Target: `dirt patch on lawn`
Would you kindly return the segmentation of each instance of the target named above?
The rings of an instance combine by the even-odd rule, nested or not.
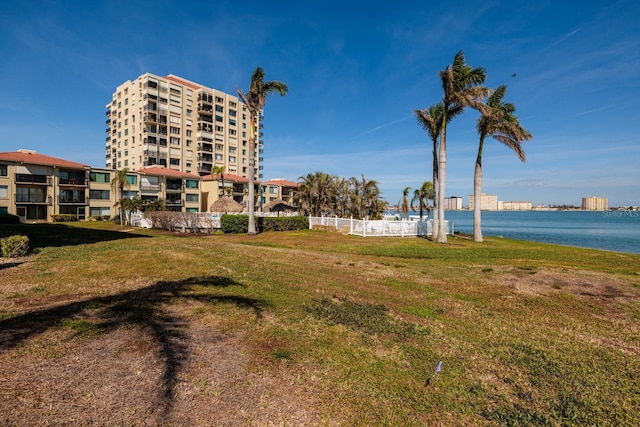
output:
[[[585,271],[564,271],[540,268],[541,269],[512,269],[505,272],[503,277],[508,286],[522,293],[537,295],[550,295],[555,292],[562,292],[584,297],[589,297],[603,299],[640,299],[640,289],[632,286],[610,274]]]
[[[63,327],[53,329],[20,344],[11,351],[0,354],[0,426],[44,425],[143,425],[147,426],[270,425],[316,425],[320,420],[310,408],[316,407],[313,396],[295,385],[284,370],[261,367],[259,371],[251,366],[252,355],[240,336],[224,334],[201,322],[179,322],[164,327],[172,331],[160,339],[151,331],[136,327],[120,327],[89,337],[83,337]]]

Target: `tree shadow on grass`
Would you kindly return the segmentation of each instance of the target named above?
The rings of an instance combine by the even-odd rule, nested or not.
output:
[[[150,237],[145,235],[135,233],[113,230],[85,228],[61,223],[48,223],[44,224],[11,224],[3,225],[0,231],[0,238],[18,234],[29,236],[29,244],[30,248],[58,247],[65,246],[86,244],[123,239],[141,237]]]
[[[94,328],[102,332],[116,329],[123,326],[136,326],[148,333],[160,347],[158,356],[164,365],[160,395],[158,396],[161,412],[165,415],[170,412],[174,401],[174,387],[177,381],[179,372],[189,357],[190,353],[188,338],[185,332],[187,321],[167,310],[168,304],[181,300],[191,300],[207,303],[225,303],[234,305],[252,312],[260,320],[266,303],[262,300],[235,295],[216,295],[210,288],[223,288],[243,285],[229,278],[216,276],[190,278],[179,281],[160,281],[148,287],[105,297],[96,297],[27,313],[0,321],[0,351],[6,351],[18,345],[31,337],[60,326],[65,321],[75,320],[91,313],[91,320],[96,321]]]

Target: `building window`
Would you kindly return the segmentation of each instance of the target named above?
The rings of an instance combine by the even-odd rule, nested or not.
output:
[[[106,207],[91,207],[90,210],[90,217],[109,217],[110,215],[110,208]]]
[[[199,211],[199,209],[197,208],[186,208],[186,212],[191,213],[198,213]]]
[[[8,186],[0,186],[0,199],[8,199]]]
[[[236,157],[234,156],[229,156],[229,162],[234,163],[236,162]]]
[[[199,200],[198,194],[186,194],[186,201],[189,202],[198,202]]]
[[[218,115],[216,115],[215,118],[216,121],[219,122],[223,122],[223,117]]]
[[[187,188],[198,188],[198,180],[191,180],[187,179],[185,184]]]
[[[170,126],[170,133],[176,134],[180,134],[180,128],[176,127]]]
[[[236,120],[234,119],[229,119],[229,125],[234,126],[236,126]]]
[[[223,155],[221,154],[215,154],[215,160],[223,160]]]
[[[90,172],[90,181],[92,182],[96,182],[109,183],[110,181],[110,174],[108,173],[94,172]]]
[[[4,164],[0,164],[0,176],[8,176],[8,166]]]
[[[223,106],[219,105],[216,105],[215,107],[215,111],[218,112],[223,112],[224,110]]]
[[[278,192],[278,188],[275,186],[270,186],[269,189],[269,193],[273,194],[277,194]]]
[[[99,200],[110,200],[110,190],[90,190],[90,196],[89,194],[90,199]]]
[[[127,175],[126,177],[129,184],[132,185],[137,185],[137,175]]]
[[[170,164],[173,165],[178,165],[180,164],[180,160],[175,158],[170,158]]]
[[[7,215],[8,213],[8,207],[0,207],[0,215]]]

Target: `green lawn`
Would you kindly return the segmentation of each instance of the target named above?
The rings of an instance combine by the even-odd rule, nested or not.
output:
[[[144,380],[156,385],[162,398],[146,396],[92,415],[94,424],[144,424],[146,417],[129,406],[143,407],[172,425],[172,412],[197,424],[195,413],[214,416],[225,411],[232,424],[263,425],[271,422],[277,425],[565,425],[640,426],[640,255],[600,251],[491,238],[479,244],[459,236],[445,245],[418,238],[365,238],[313,231],[266,233],[251,237],[243,235],[184,236],[96,222],[62,224],[1,226],[0,235],[28,234],[35,254],[22,263],[0,269],[0,378],[4,376],[0,421],[9,426],[33,419],[56,421],[33,408],[25,408],[20,399],[29,391],[55,409],[62,402],[34,385],[31,391],[25,377],[76,357],[96,358],[92,348],[138,330],[139,356],[160,370]],[[226,355],[240,381],[228,386],[252,396],[260,383],[264,387],[254,400],[235,395],[241,410],[225,398],[225,387],[212,385],[218,380],[195,361],[201,345],[217,333],[231,340],[243,351]],[[106,371],[104,381],[111,381],[111,393],[129,396],[125,381]],[[90,405],[77,403],[73,420],[87,420]],[[105,356],[114,360],[125,356],[115,351]],[[86,383],[82,393],[99,393]]]

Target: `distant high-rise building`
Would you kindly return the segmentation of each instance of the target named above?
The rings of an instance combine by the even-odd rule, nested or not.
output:
[[[608,199],[604,197],[589,196],[591,197],[586,197],[582,198],[582,210],[595,210],[599,211],[608,209]]]
[[[445,198],[445,203],[444,208],[447,210],[461,210],[462,208],[462,197],[454,196],[449,197]]]
[[[481,197],[481,210],[498,210],[498,199],[497,195],[488,195],[482,192]],[[474,196],[470,194],[469,199],[469,209],[472,210],[474,209]]]
[[[182,172],[208,176],[214,166],[224,166],[227,173],[248,177],[248,139],[250,122],[247,108],[237,97],[170,74],[164,78],[146,72],[133,81],[127,81],[118,86],[111,101],[107,104],[106,168],[117,170],[125,168],[134,171],[156,165]],[[258,141],[256,149],[255,177],[261,179],[262,142]]]

